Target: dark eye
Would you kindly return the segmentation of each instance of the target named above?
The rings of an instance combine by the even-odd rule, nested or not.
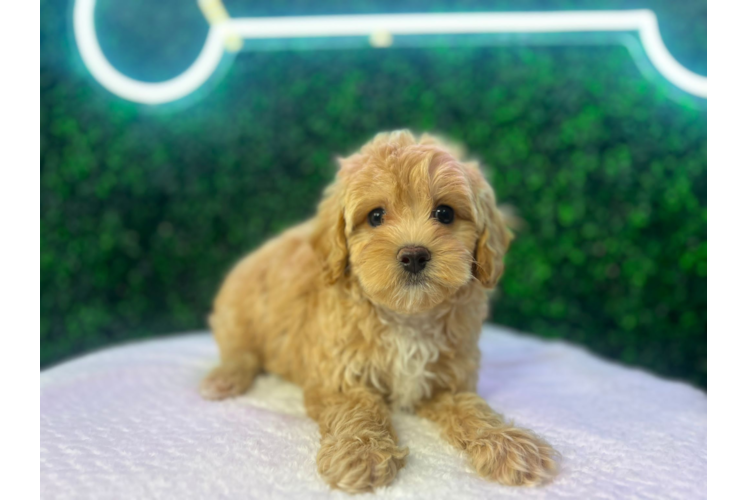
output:
[[[383,223],[385,211],[381,208],[377,208],[373,210],[368,214],[368,221],[371,226],[374,227],[380,226]]]
[[[454,211],[451,207],[444,205],[440,205],[434,210],[433,215],[440,223],[445,224],[451,224],[454,219]]]

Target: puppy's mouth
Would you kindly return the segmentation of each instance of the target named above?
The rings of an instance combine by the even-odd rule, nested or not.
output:
[[[424,273],[412,274],[409,273],[404,276],[404,285],[408,287],[417,287],[425,285],[429,280],[429,279]]]

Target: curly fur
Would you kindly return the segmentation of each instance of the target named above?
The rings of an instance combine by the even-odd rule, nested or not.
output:
[[[388,416],[392,408],[415,411],[439,425],[446,440],[464,451],[481,476],[510,485],[534,485],[549,479],[555,472],[554,450],[531,432],[509,425],[475,394],[480,353],[477,344],[482,322],[487,313],[487,295],[503,273],[503,258],[513,237],[477,164],[463,161],[459,150],[424,134],[418,140],[406,130],[380,134],[354,155],[341,160],[336,180],[326,191],[315,218],[282,234],[242,260],[227,277],[215,301],[210,323],[221,353],[221,364],[203,381],[202,392],[206,398],[219,399],[244,393],[260,369],[279,374],[303,387],[308,415],[318,422],[322,438],[317,461],[320,474],[332,487],[358,493],[389,484],[404,464],[408,450],[399,447]],[[395,257],[400,247],[420,245],[430,249],[431,261],[415,280],[403,270]],[[447,226],[430,217],[435,207],[444,204],[455,210],[455,221]],[[384,224],[373,228],[367,222],[367,214],[376,207],[385,209]]]

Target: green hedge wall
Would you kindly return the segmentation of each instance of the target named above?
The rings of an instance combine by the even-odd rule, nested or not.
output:
[[[484,164],[500,199],[515,205],[527,223],[511,251],[501,293],[493,307],[493,321],[543,336],[569,339],[607,357],[706,387],[706,113],[703,104],[676,93],[661,80],[645,78],[623,45],[491,45],[413,48],[245,52],[239,55],[211,91],[192,103],[153,110],[121,100],[101,89],[85,70],[72,43],[67,2],[42,0],[41,124],[42,214],[41,225],[41,367],[88,350],[126,339],[204,328],[211,300],[225,272],[240,256],[283,228],[312,215],[321,190],[333,175],[333,156],[351,152],[378,131],[397,128],[440,132],[462,142]],[[189,62],[201,45],[204,22],[192,4],[165,2],[157,8],[139,0],[126,4],[102,1],[97,18],[104,48],[122,71],[147,80],[167,77]],[[662,2],[527,2],[523,10],[544,9],[648,7],[657,11],[668,48],[690,69],[706,72],[706,2],[700,1]],[[515,2],[389,2],[389,9],[372,2],[270,2],[260,6],[236,0],[225,2],[234,15],[296,14],[388,11],[519,10]]]

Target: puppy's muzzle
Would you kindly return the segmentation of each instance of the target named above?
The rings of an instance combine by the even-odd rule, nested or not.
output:
[[[431,259],[431,255],[428,249],[421,247],[408,246],[400,249],[397,254],[397,258],[404,270],[412,274],[417,274],[423,270]]]

